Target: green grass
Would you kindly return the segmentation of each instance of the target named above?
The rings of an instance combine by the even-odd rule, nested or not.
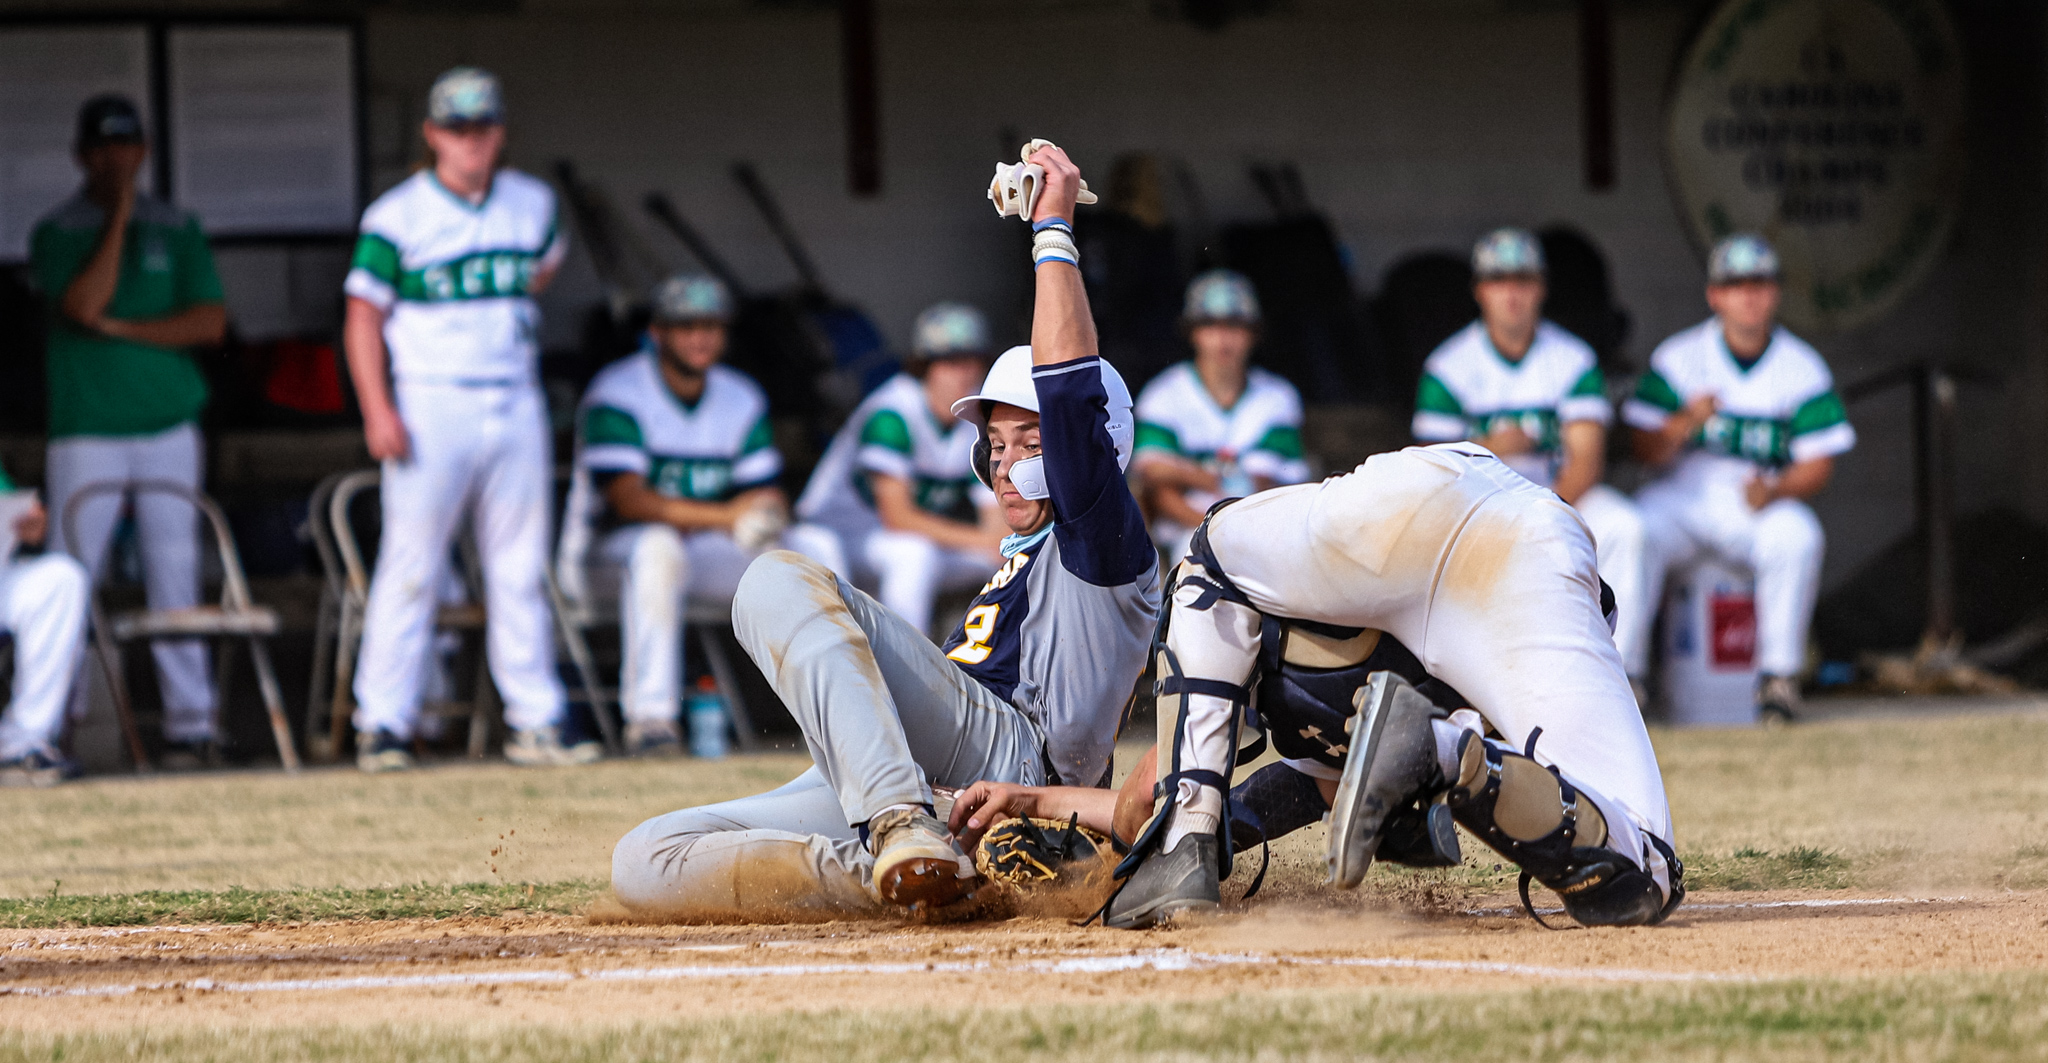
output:
[[[41,897],[0,899],[0,928],[43,928],[191,924],[266,924],[345,920],[495,916],[509,912],[572,915],[584,912],[606,887],[600,882],[584,880],[549,884],[493,883],[437,884],[355,889],[339,888],[283,890],[153,891],[119,894],[67,895],[57,892]]]
[[[138,1028],[61,1035],[0,1032],[0,1063],[150,1059],[174,1063],[254,1059],[397,1063],[730,1059],[846,1063],[889,1060],[1323,1059],[1544,1061],[1747,1060],[1965,1061],[1991,1063],[2048,1059],[2048,974],[1991,974],[1588,990],[1580,987],[1464,991],[1382,990],[1234,995],[1220,1000],[1151,1005],[1064,1004],[972,1010],[935,1004],[918,1010],[793,1012],[555,1027],[490,1023],[377,1026]]]

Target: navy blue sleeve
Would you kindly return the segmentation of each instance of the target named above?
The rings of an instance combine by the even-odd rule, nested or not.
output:
[[[1097,357],[1089,357],[1033,369],[1033,378],[1040,405],[1040,441],[1064,567],[1080,579],[1098,586],[1117,586],[1138,580],[1156,561],[1156,552],[1137,503],[1129,489],[1107,428],[1107,401]]]

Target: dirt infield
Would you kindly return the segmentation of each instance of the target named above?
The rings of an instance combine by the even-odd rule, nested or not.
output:
[[[778,1060],[1324,1058],[1559,1060],[1728,1059],[2048,1060],[2048,781],[2020,751],[2048,743],[2048,712],[1992,716],[1838,721],[1779,732],[1658,733],[1694,894],[1666,926],[1650,929],[1546,932],[1518,910],[1513,873],[1468,838],[1466,866],[1427,873],[1377,867],[1355,893],[1322,886],[1323,828],[1312,827],[1276,844],[1264,894],[1200,925],[1131,934],[1041,916],[939,926],[894,922],[654,927],[611,922],[600,887],[612,839],[654,811],[765,788],[802,769],[797,756],[741,758],[719,764],[622,762],[573,771],[451,765],[388,781],[342,772],[115,780],[15,795],[0,822],[0,906],[16,929],[0,929],[0,1060],[351,1060],[774,1059]],[[354,921],[298,922],[308,912],[372,913]],[[1258,865],[1247,857],[1225,893],[1233,898]],[[964,1051],[994,1037],[1015,1051]],[[227,885],[283,892],[206,895]],[[184,889],[200,899],[136,892]]]
[[[578,918],[509,918],[312,925],[0,931],[0,1006],[14,1030],[53,1033],[116,1025],[243,1024],[290,1026],[435,1021],[482,1011],[525,1023],[578,1024],[600,1015],[723,1014],[881,1008],[920,998],[966,1007],[1016,1002],[1201,1000],[1251,992],[1542,985],[1579,987],[2038,970],[2048,955],[2048,893],[1913,898],[1745,892],[1700,895],[1661,929],[1553,933],[1538,928],[1503,895],[1471,911],[1428,916],[1399,912],[1347,913],[1283,906],[1224,916],[1204,925],[1133,934],[1038,918],[946,927],[849,923],[763,927],[653,927],[594,924]]]

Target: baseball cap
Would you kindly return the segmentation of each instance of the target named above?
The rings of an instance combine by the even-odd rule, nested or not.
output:
[[[988,325],[982,314],[972,306],[955,302],[941,302],[921,312],[914,323],[912,349],[914,355],[927,360],[954,357],[987,357],[991,344]]]
[[[103,94],[91,98],[82,105],[78,117],[76,144],[81,148],[110,143],[141,143],[145,140],[142,122],[137,108],[127,97],[116,94]]]
[[[1738,233],[1725,238],[1716,244],[1711,253],[1708,266],[1708,283],[1717,285],[1749,280],[1777,280],[1780,274],[1779,259],[1771,245],[1758,234]]]
[[[1475,280],[1482,280],[1513,276],[1543,275],[1547,270],[1540,242],[1533,233],[1521,228],[1501,228],[1488,233],[1475,244],[1472,255],[1472,268]]]
[[[1261,322],[1261,309],[1253,285],[1245,275],[1228,269],[1215,269],[1199,274],[1189,285],[1185,297],[1183,320],[1186,324],[1227,323],[1255,326]]]
[[[498,79],[487,71],[474,67],[463,66],[446,71],[437,78],[430,89],[428,105],[429,120],[435,124],[445,126],[463,123],[500,123],[503,118],[501,94]]]
[[[654,291],[652,301],[652,319],[655,323],[669,324],[709,320],[724,322],[732,316],[732,305],[730,296],[724,284],[710,276],[698,274],[677,274],[662,282]]]

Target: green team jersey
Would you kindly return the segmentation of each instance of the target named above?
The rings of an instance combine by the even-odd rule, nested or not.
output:
[[[59,309],[65,291],[89,260],[100,239],[106,213],[79,194],[39,221],[31,239],[31,265],[50,309],[46,358],[51,438],[86,435],[126,436],[157,433],[196,419],[209,397],[205,377],[186,351],[105,336],[85,330],[64,318]],[[210,251],[196,218],[154,199],[138,196],[123,244],[116,289],[106,313],[116,319],[152,319],[176,314],[197,305],[222,302],[223,294]]]

